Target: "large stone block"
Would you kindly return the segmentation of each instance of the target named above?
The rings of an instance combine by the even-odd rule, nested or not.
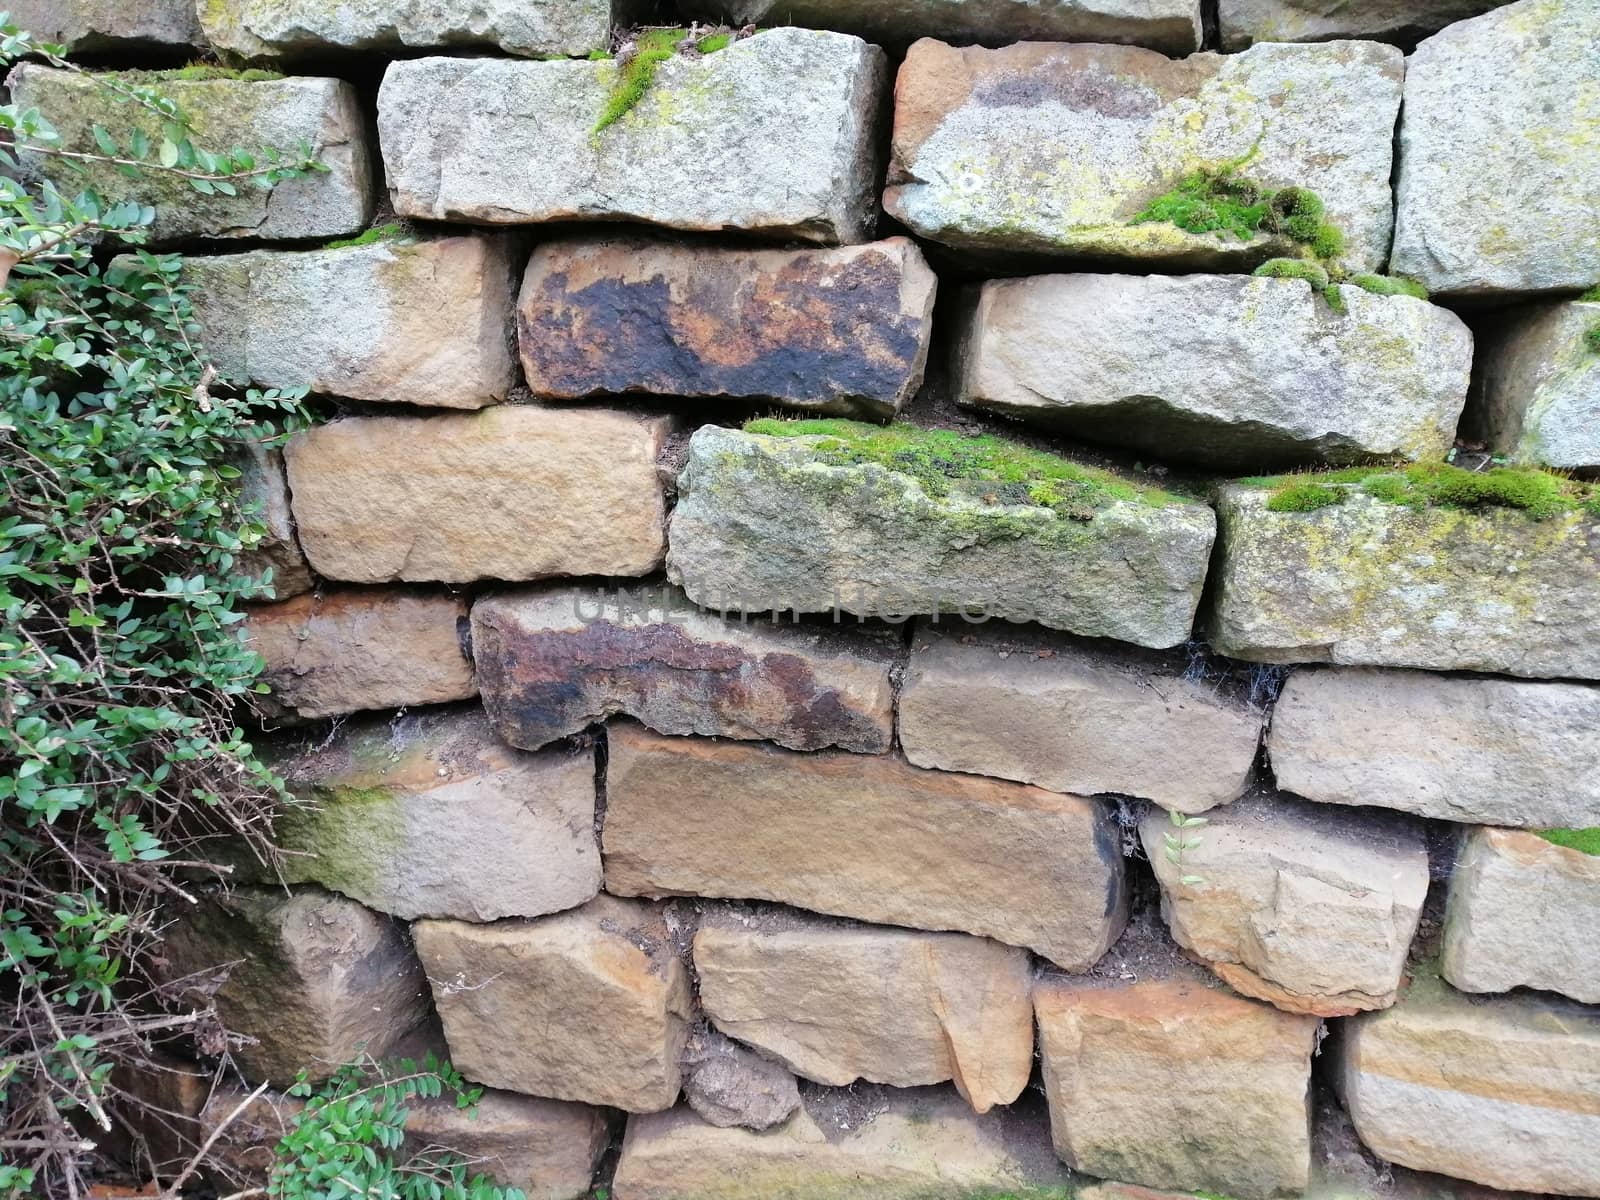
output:
[[[1330,1017],[1387,1006],[1395,1000],[1429,883],[1429,858],[1420,824],[1388,814],[1359,813],[1300,802],[1262,791],[1212,814],[1206,827],[1176,829],[1161,809],[1147,814],[1139,829],[1146,853],[1162,889],[1162,910],[1175,942],[1202,957],[1221,978],[1237,990],[1288,1011]],[[1166,854],[1166,836],[1199,843],[1181,852],[1177,863]]]
[[[1508,460],[1590,472],[1600,469],[1600,355],[1589,339],[1600,325],[1599,299],[1534,305],[1519,311],[1498,310],[1485,322],[1477,354],[1478,378],[1467,412],[1466,433]]]
[[[154,87],[177,104],[190,122],[196,144],[215,151],[277,149],[292,160],[303,142],[327,169],[261,189],[244,183],[234,196],[200,194],[179,177],[141,175],[136,181],[125,178],[114,164],[89,164],[81,170],[64,166],[64,160],[25,150],[19,154],[24,170],[39,173],[72,194],[90,185],[112,200],[133,199],[156,208],[152,234],[159,242],[193,237],[216,238],[303,239],[336,237],[358,231],[370,221],[375,203],[364,122],[355,87],[338,79],[306,77],[246,81],[232,78],[187,79],[160,72],[120,72],[104,77],[117,85]],[[117,131],[138,129],[159,143],[162,121],[101,89],[95,76],[32,64],[17,66],[6,80],[18,109],[40,108],[61,135],[60,148],[76,152],[99,153],[93,130],[97,124]]]
[[[1167,979],[1155,975],[1133,983],[1049,978],[1036,982],[1034,998],[1055,1149],[1070,1167],[1094,1175],[1173,1190],[1220,1192],[1246,1200],[1261,1200],[1306,1188],[1310,1169],[1309,1104],[1310,1062],[1319,1023],[1315,1018],[1288,1014],[1181,973]]]
[[[922,381],[931,333],[936,278],[913,241],[896,237],[862,246],[792,250],[748,250],[630,238],[554,241],[536,248],[524,280],[518,314],[518,335],[524,374],[535,397],[576,400],[625,393],[719,401],[761,400],[822,413],[891,417],[910,399]]]
[[[354,0],[332,5],[323,0],[207,0],[199,6],[206,37],[216,49],[248,57],[298,56],[339,50],[392,51],[415,47],[492,47],[517,56],[580,56],[609,49],[612,23],[626,23],[641,12],[635,0],[560,0],[530,4],[523,0],[483,0],[464,6],[436,4],[428,0]]]
[[[1337,314],[1311,285],[1301,280],[1208,275],[1189,276],[1082,274],[999,280],[983,284],[965,330],[958,401],[1070,434],[1177,459],[1239,469],[1288,462],[1346,463],[1381,458],[1438,459],[1451,446],[1467,392],[1472,362],[1472,336],[1456,314],[1408,296],[1377,296],[1353,285],[1340,287],[1345,311]]]
[[[618,713],[634,717],[657,732],[767,740],[802,751],[835,745],[862,753],[886,753],[893,740],[894,677],[904,654],[898,635],[886,627],[856,629],[727,618],[692,606],[675,590],[663,585],[630,592],[567,587],[489,596],[474,604],[472,644],[487,708],[500,735],[514,745],[535,749]]]
[[[1464,678],[1409,671],[1309,669],[1292,673],[1273,713],[1268,748],[1277,783],[1284,789],[1323,803],[1384,806],[1456,822],[1538,827],[1600,825],[1600,689],[1576,684]]]
[[[450,1097],[411,1106],[405,1124],[405,1149],[410,1152],[442,1147],[471,1163],[470,1173],[482,1172],[504,1186],[520,1189],[529,1200],[580,1200],[588,1196],[598,1162],[610,1139],[608,1114],[591,1106],[486,1089],[473,1109],[462,1111]]]
[[[1600,189],[1600,140],[1584,132],[1600,125],[1600,9],[1590,0],[1522,0],[1451,26],[1422,42],[1408,60],[1400,131],[1393,269],[1421,280],[1435,293],[1478,295],[1584,288],[1600,279],[1600,225],[1593,220],[1593,197]]]
[[[1220,490],[1217,508],[1220,550],[1213,581],[1215,601],[1208,619],[1211,645],[1224,656],[1267,662],[1316,662],[1600,679],[1600,567],[1592,547],[1597,518],[1579,507],[1540,519],[1510,507],[1468,508],[1391,503],[1354,486],[1341,488],[1340,502],[1310,511],[1271,511],[1271,490],[1234,484]]]
[[[903,1200],[961,1200],[990,1195],[1049,1198],[1067,1194],[1068,1173],[1055,1160],[1034,1116],[1003,1109],[978,1117],[949,1089],[890,1089],[872,1097],[869,1107],[848,1094],[814,1093],[806,1107],[784,1126],[764,1133],[710,1125],[685,1108],[629,1119],[612,1195],[618,1200]]]
[[[958,621],[918,625],[899,698],[899,738],[908,760],[919,766],[1000,777],[1076,794],[1115,793],[1149,798],[1173,810],[1196,813],[1237,798],[1247,786],[1260,738],[1264,714],[1224,688],[1186,676],[1184,657],[1143,653],[1077,641],[1043,631],[994,626],[972,627]]]
[[[1086,969],[1114,941],[1126,920],[1124,868],[1114,821],[1099,802],[999,781],[919,770],[896,758],[855,756],[834,752],[800,754],[767,746],[659,736],[624,723],[610,727],[604,851],[606,890],[621,895],[682,895],[771,900],[834,915],[925,929],[963,931],[1030,948],[1070,970]]]
[[[1242,49],[1254,42],[1312,42],[1343,38],[1367,38],[1405,43],[1493,7],[1503,0],[1354,0],[1331,4],[1323,0],[1219,0],[1219,16],[1222,47],[1230,51]]]
[[[1454,987],[1473,992],[1501,992],[1524,986],[1559,993],[1590,1004],[1600,1003],[1600,856],[1550,842],[1534,832],[1479,827],[1469,831],[1451,877],[1440,966],[1444,976]]]
[[[1363,1143],[1384,1160],[1509,1190],[1584,1196],[1600,1195],[1600,1162],[1591,1151],[1600,1128],[1600,1012],[1566,1001],[1525,992],[1514,997],[1469,997],[1454,991],[1432,975],[1420,972],[1403,1001],[1387,1011],[1356,1016],[1342,1025],[1333,1063],[1333,1079]]]
[[[378,96],[378,128],[394,205],[401,216],[495,223],[529,223],[563,220],[624,220],[689,230],[731,230],[824,243],[867,241],[875,223],[875,132],[887,68],[882,51],[848,35],[791,28],[768,30],[707,55],[677,55],[660,65],[642,99],[616,122],[597,130],[622,68],[615,62],[427,58],[390,64]]]
[[[276,824],[277,841],[289,854],[278,868],[287,883],[315,882],[405,920],[425,916],[481,921],[545,915],[585,903],[600,890],[601,866],[595,830],[594,754],[559,748],[535,755],[513,749],[496,739],[482,710],[471,708],[373,718],[343,730],[333,740],[321,735],[277,748],[271,763],[304,807],[287,809]]]
[[[432,1023],[428,987],[403,925],[343,897],[308,888],[289,895],[277,888],[240,888],[226,895],[209,898],[168,930],[163,943],[164,974],[182,1000],[203,1007],[213,992],[218,1018],[228,1030],[254,1039],[229,1051],[246,1078],[288,1087],[302,1068],[319,1079],[363,1052],[378,1059],[426,1044]]]
[[[312,720],[366,709],[442,703],[473,698],[479,690],[464,645],[467,629],[466,600],[448,594],[352,590],[301,595],[284,602],[250,608],[244,627],[248,644],[266,661],[262,677],[272,690],[268,706],[278,713]]]
[[[289,441],[285,453],[300,541],[314,569],[327,578],[369,583],[403,580],[472,581],[479,579],[526,580],[558,575],[644,575],[660,565],[665,547],[663,490],[655,462],[671,426],[671,419],[604,410],[563,411],[524,407],[495,407],[468,416],[348,418],[307,430]]]
[[[1027,951],[963,934],[846,927],[821,919],[801,917],[772,929],[707,923],[695,935],[694,956],[702,1007],[717,1029],[778,1059],[803,1077],[839,1087],[862,1079],[903,1088],[950,1081],[979,1113],[1015,1101],[1030,1078],[1033,1060],[1033,1030],[1030,1000],[1032,966]]]
[[[511,246],[507,238],[491,236],[416,241],[396,239],[358,246],[302,252],[254,251],[239,255],[186,257],[183,277],[195,287],[194,303],[206,349],[223,376],[236,383],[310,390],[356,400],[446,408],[479,408],[505,398],[516,377],[511,353],[513,276]]]
[[[802,436],[774,436],[706,426],[694,434],[671,526],[668,574],[697,604],[746,610],[845,611],[865,615],[952,612],[997,616],[1152,646],[1173,646],[1189,638],[1214,536],[1214,515],[1208,507],[1002,442],[994,453],[1016,455],[1038,484],[1003,482],[999,473],[967,462],[988,453],[983,442],[894,426],[886,436],[910,438],[913,455],[930,454],[936,466],[924,477],[890,452],[875,461],[871,433],[845,427],[841,436],[808,436],[806,423],[795,424]],[[938,456],[949,450],[948,474],[941,473]],[[787,433],[777,422],[762,427]]]
[[[310,590],[314,585],[314,579],[296,538],[282,456],[280,450],[263,448],[259,443],[250,443],[243,450],[236,465],[241,472],[238,486],[241,502],[258,508],[257,519],[265,528],[257,545],[238,556],[238,570],[244,574],[261,576],[270,570],[273,595],[278,600],[286,600]]]
[[[691,1003],[688,974],[675,953],[657,908],[601,894],[583,907],[554,916],[481,925],[424,919],[414,926],[417,949],[431,982],[454,1066],[475,1081],[519,1092],[643,1112],[670,1108],[678,1098]]]
[[[1326,202],[1327,218],[1348,236],[1347,263],[1372,270],[1386,258],[1391,226],[1391,145],[1401,89],[1402,55],[1393,47],[1361,42],[1314,45],[1265,44],[1236,55],[1203,54],[1176,61],[1141,47],[1026,42],[996,50],[952,47],[926,39],[912,46],[897,79],[893,143],[884,207],[916,234],[968,252],[1042,255],[1153,262],[1196,269],[1237,269],[1290,250],[1285,237],[1257,233],[1245,242],[1186,231],[1168,223],[1132,223],[1149,205],[1194,172],[1245,161],[1239,172],[1271,188],[1298,186],[1313,189]]]
[[[124,0],[8,0],[7,9],[12,23],[31,34],[39,41],[65,45],[71,53],[183,48],[204,44],[194,0],[143,0],[133,5]]]

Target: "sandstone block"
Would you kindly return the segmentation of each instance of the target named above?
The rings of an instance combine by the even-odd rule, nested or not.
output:
[[[226,1083],[213,1091],[199,1117],[203,1141],[214,1138],[205,1173],[214,1184],[236,1190],[266,1186],[277,1143],[293,1130],[297,1117],[304,1111],[305,1102],[282,1091],[268,1091],[252,1100],[252,1089]]]
[[[443,1148],[469,1161],[471,1173],[484,1173],[503,1186],[518,1188],[531,1200],[580,1200],[589,1195],[597,1163],[610,1138],[606,1113],[589,1106],[486,1089],[473,1110],[462,1110],[449,1098],[413,1105],[405,1123],[407,1153],[431,1147]]]
[[[362,229],[372,218],[374,200],[365,129],[356,91],[351,84],[332,78],[298,77],[253,82],[229,78],[188,80],[161,73],[113,73],[111,78],[125,85],[155,86],[188,116],[198,144],[214,151],[276,149],[292,158],[303,141],[329,170],[280,182],[265,190],[248,185],[237,187],[237,196],[201,195],[178,177],[142,176],[136,181],[125,178],[113,164],[90,164],[81,170],[64,167],[62,161],[23,150],[18,154],[24,168],[54,181],[69,195],[90,185],[110,200],[136,199],[157,211],[151,233],[158,242],[195,237],[215,238],[304,239],[338,237]],[[139,128],[159,144],[161,121],[107,95],[90,75],[25,63],[13,69],[6,82],[19,109],[40,108],[60,133],[63,150],[98,152],[92,128],[98,124],[117,131]],[[145,6],[118,4],[119,9],[144,10]]]
[[[1044,979],[1036,983],[1034,997],[1053,1139],[1058,1154],[1075,1170],[1157,1188],[1216,1191],[1251,1200],[1304,1190],[1310,1169],[1309,1104],[1310,1061],[1319,1024],[1315,1018],[1285,1013],[1181,975],[1130,983]]]
[[[502,237],[451,237],[425,241],[389,240],[358,246],[310,251],[254,251],[239,255],[186,257],[183,276],[195,286],[195,306],[206,348],[222,375],[236,383],[310,390],[357,400],[447,408],[478,408],[504,399],[516,376],[510,349],[513,286],[510,243]]]
[[[889,751],[893,733],[894,674],[903,653],[896,634],[886,628],[855,629],[726,618],[691,605],[676,590],[663,586],[632,593],[570,587],[496,595],[479,600],[473,608],[473,646],[488,710],[500,735],[511,744],[535,749],[621,712],[660,732],[768,740],[797,750],[835,746],[869,754]]]
[[[862,1079],[903,1088],[951,1081],[978,1113],[1014,1102],[1028,1081],[1034,1059],[1030,999],[1032,965],[1026,951],[958,933],[839,927],[827,921],[801,918],[796,928],[769,930],[703,925],[693,946],[702,1006],[718,1030],[775,1057],[805,1078],[839,1087]]]
[[[1291,673],[1274,710],[1268,748],[1279,787],[1316,801],[1352,805],[1378,805],[1457,822],[1534,827],[1583,827],[1600,823],[1600,689],[1574,684],[1446,677],[1423,672],[1309,669]]]
[[[1247,786],[1260,738],[1262,713],[1213,685],[1185,678],[1183,660],[1075,641],[1043,631],[994,626],[972,627],[959,622],[918,625],[899,701],[899,737],[908,760],[918,766],[1007,778],[1076,794],[1116,793],[1144,797],[1182,812],[1199,812],[1235,799]]]
[[[1501,0],[1359,0],[1331,5],[1318,0],[1219,0],[1219,14],[1223,49],[1240,50],[1255,42],[1311,42],[1342,38],[1364,38],[1405,43],[1493,7]]]
[[[686,1103],[704,1120],[720,1128],[737,1126],[762,1131],[787,1121],[802,1103],[795,1078],[785,1067],[738,1044],[707,1026],[692,1033],[684,1054],[684,1088]]]
[[[120,1064],[112,1071],[111,1082],[123,1095],[108,1098],[107,1110],[115,1124],[112,1133],[98,1138],[100,1152],[112,1161],[130,1163],[141,1178],[153,1177],[168,1184],[180,1174],[204,1139],[199,1119],[216,1082],[214,1069],[156,1050],[142,1053],[138,1062]]]
[[[1531,832],[1480,827],[1469,830],[1450,881],[1441,967],[1445,979],[1464,992],[1501,992],[1522,986],[1557,992],[1590,1004],[1600,1001],[1600,857],[1550,842]]]
[[[671,425],[670,419],[603,410],[557,411],[526,407],[498,407],[465,416],[348,418],[307,430],[288,442],[285,455],[302,546],[319,575],[366,584],[402,580],[472,581],[479,579],[525,580],[557,575],[643,575],[660,565],[664,549],[664,496],[654,463]]]
[[[826,1095],[814,1099],[785,1126],[763,1133],[709,1125],[684,1108],[629,1119],[613,1191],[616,1200],[871,1200],[966,1200],[974,1196],[1004,1193],[1044,1197],[1062,1194],[1069,1177],[1050,1153],[1038,1124],[1006,1109],[977,1117],[952,1091],[931,1089],[887,1089],[872,1106],[877,1114],[861,1123],[831,1115]]]
[[[1389,1010],[1355,1017],[1343,1025],[1333,1064],[1335,1083],[1362,1141],[1383,1160],[1505,1189],[1590,1196],[1600,1192],[1600,1165],[1589,1149],[1600,1122],[1600,1013],[1566,1001],[1524,992],[1514,997],[1467,997],[1429,975],[1419,975],[1402,1002]]]
[[[462,646],[468,614],[464,599],[443,594],[345,590],[318,594],[304,594],[282,603],[251,607],[244,627],[248,643],[266,662],[263,678],[272,689],[271,701],[278,710],[311,720],[365,709],[440,703],[471,698],[478,693],[472,667]]]
[[[1237,55],[1202,54],[1179,60],[1139,47],[1030,42],[993,50],[924,40],[912,46],[897,79],[894,131],[884,208],[914,233],[976,255],[1027,254],[1151,262],[1202,270],[1247,268],[1290,247],[1282,236],[1258,233],[1243,241],[1189,232],[1169,223],[1132,223],[1149,205],[1192,174],[1249,158],[1241,173],[1271,189],[1293,185],[1313,189],[1326,204],[1327,219],[1345,231],[1348,264],[1373,270],[1386,256],[1391,225],[1391,145],[1404,65],[1399,50],[1375,43],[1343,42],[1330,45],[1263,44]]]
[[[198,46],[205,42],[192,0],[146,0],[134,5],[121,0],[8,0],[7,10],[14,25],[33,34],[36,40],[65,45],[70,52],[100,52]]]
[[[1575,301],[1533,305],[1509,315],[1502,310],[1487,326],[1477,356],[1481,375],[1468,409],[1468,432],[1511,461],[1593,472],[1600,467],[1600,356],[1588,341],[1590,331],[1600,326],[1600,301]]]
[[[207,39],[218,50],[253,58],[313,54],[337,50],[394,51],[414,47],[493,47],[514,55],[580,56],[608,49],[613,22],[625,24],[639,13],[632,0],[561,0],[557,3],[526,4],[515,0],[482,0],[470,6],[439,5],[425,0],[358,0],[332,5],[316,0],[210,0],[199,8]]]
[[[1215,651],[1231,657],[1264,662],[1323,662],[1544,676],[1600,677],[1600,567],[1591,548],[1595,518],[1578,508],[1539,520],[1510,508],[1415,507],[1391,503],[1352,487],[1339,503],[1307,512],[1269,511],[1269,490],[1236,484],[1222,489],[1217,507],[1221,543],[1208,636]]]
[[[1600,140],[1573,133],[1600,124],[1600,61],[1592,51],[1600,36],[1600,9],[1588,0],[1521,0],[1451,26],[1422,42],[1407,62],[1404,114],[1400,127],[1393,270],[1419,279],[1434,292],[1461,296],[1583,288],[1600,279],[1600,227],[1592,220],[1592,198],[1600,187]]]
[[[165,973],[177,993],[202,1006],[213,991],[218,1017],[226,1028],[255,1040],[230,1052],[247,1079],[289,1086],[302,1067],[319,1079],[363,1052],[377,1059],[405,1051],[426,1035],[431,1019],[428,988],[403,926],[348,899],[310,888],[287,895],[280,889],[244,888],[207,900],[169,930],[164,942]]]
[[[642,1112],[662,1110],[676,1103],[681,1085],[680,1057],[686,1042],[691,1001],[687,972],[673,951],[658,911],[646,904],[599,895],[583,907],[554,916],[481,925],[424,919],[414,926],[417,948],[433,990],[453,1063],[465,1076],[497,1088]]]
[[[1378,296],[1354,286],[1340,287],[1346,311],[1339,314],[1304,280],[1217,275],[1149,276],[1082,274],[991,281],[983,285],[966,326],[959,402],[1097,441],[1132,447],[1159,456],[1239,469],[1279,462],[1343,463],[1381,458],[1438,459],[1451,446],[1466,397],[1472,360],[1472,336],[1456,314],[1408,296]]]
[[[1148,814],[1139,828],[1143,844],[1162,890],[1162,910],[1175,942],[1199,955],[1234,989],[1288,1011],[1333,1018],[1394,1003],[1429,882],[1429,859],[1421,827],[1409,821],[1298,802],[1263,791],[1216,812],[1205,827],[1178,831],[1160,809]],[[1200,842],[1174,863],[1165,852],[1166,835]]]
[[[296,538],[281,451],[251,443],[244,450],[237,465],[241,472],[239,487],[241,502],[258,507],[258,520],[265,528],[262,538],[253,548],[238,555],[238,569],[243,574],[260,576],[270,570],[273,595],[278,600],[286,600],[311,590],[314,580]]]
[[[1178,645],[1190,635],[1214,535],[1214,517],[1209,508],[1097,473],[1043,453],[1019,451],[1044,480],[1053,472],[1058,482],[1006,485],[980,463],[967,477],[921,476],[893,456],[874,461],[870,427],[843,427],[843,434],[811,435],[808,423],[762,423],[784,437],[704,426],[693,437],[671,526],[668,574],[695,602],[718,608],[895,615],[942,612],[997,616],[1152,646]],[[905,437],[934,455],[949,451],[952,475],[968,470],[963,457],[981,458],[991,443],[895,427],[885,437]]]
[[[276,826],[278,844],[290,852],[279,869],[287,883],[316,882],[380,911],[406,919],[428,916],[480,921],[543,915],[584,904],[600,890],[601,866],[595,832],[594,756],[559,748],[535,755],[512,749],[495,737],[483,712],[474,708],[382,716],[344,729],[332,741],[322,736],[277,748],[271,763],[304,807],[286,810]]]
[[[645,96],[615,123],[596,129],[617,82],[617,62],[429,58],[391,63],[378,96],[378,128],[394,205],[401,216],[494,223],[532,223],[563,220],[623,220],[687,230],[738,231],[824,243],[865,241],[875,222],[875,126],[887,69],[882,51],[848,35],[791,28],[768,30],[707,55],[677,55],[660,65]],[[504,170],[512,161],[538,165],[537,169]],[[455,99],[447,109],[437,103],[443,92]]]
[[[925,929],[963,931],[1030,948],[1072,971],[1097,961],[1125,924],[1124,868],[1113,820],[1101,803],[1011,783],[918,770],[897,759],[824,752],[800,754],[760,745],[662,737],[623,723],[609,728],[608,804],[603,839],[606,890],[621,895],[683,895],[770,900],[834,915]]]

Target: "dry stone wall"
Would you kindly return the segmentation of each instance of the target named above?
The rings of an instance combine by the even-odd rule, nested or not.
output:
[[[158,239],[184,252],[205,343],[228,385],[306,386],[322,421],[239,464],[268,529],[246,565],[272,571],[278,598],[251,611],[243,634],[267,664],[270,757],[294,796],[281,873],[251,865],[172,927],[168,967],[241,1033],[212,1089],[214,1044],[137,1086],[175,1116],[153,1145],[177,1165],[205,1138],[257,1176],[298,1104],[282,1089],[355,1055],[438,1051],[487,1090],[477,1122],[425,1105],[407,1139],[454,1148],[537,1200],[931,1200],[1407,1199],[1600,1192],[1600,225],[1600,5],[1593,0],[1150,0],[717,0],[435,4],[412,0],[22,0],[15,15],[105,70],[133,71],[212,50],[231,65],[137,78],[170,88],[206,139],[314,147],[330,170],[244,197],[158,196]],[[93,137],[93,92],[74,74],[24,65],[8,81],[17,101],[46,109],[69,145]]]

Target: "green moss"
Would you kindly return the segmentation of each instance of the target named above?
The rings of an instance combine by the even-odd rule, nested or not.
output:
[[[1328,272],[1323,266],[1309,260],[1289,258],[1273,258],[1259,265],[1252,273],[1255,277],[1281,278],[1305,280],[1318,290],[1328,287],[1330,280]]]
[[[1312,253],[1322,259],[1336,259],[1344,253],[1346,244],[1343,232],[1337,227],[1328,223],[1318,225],[1312,237],[1308,240]]]
[[[324,249],[342,249],[370,245],[375,243],[402,240],[410,237],[405,228],[397,222],[373,227],[354,237],[332,241],[324,245]]]
[[[1583,335],[1583,342],[1586,349],[1589,353],[1600,354],[1600,324],[1596,324],[1585,331]]]
[[[1342,293],[1337,283],[1330,283],[1322,289],[1321,294],[1331,310],[1340,315],[1346,314],[1347,306]]]
[[[1186,176],[1170,191],[1154,200],[1129,221],[1133,225],[1164,222],[1194,234],[1211,234],[1246,242],[1255,237],[1271,213],[1270,193],[1225,167],[1217,169],[1201,169]]]
[[[278,81],[286,78],[282,73],[263,69],[235,69],[207,63],[193,63],[180,68],[154,71],[130,71],[122,73],[124,77],[155,84],[172,81],[199,82],[224,80],[249,83]]]
[[[1600,303],[1600,285],[1596,285],[1583,293],[1578,297],[1578,302],[1585,302]]]
[[[1600,856],[1600,826],[1582,829],[1556,828],[1535,831],[1539,836],[1556,845],[1575,850],[1588,855]]]
[[[586,57],[588,61],[610,61],[614,56],[608,51],[598,49],[590,52]]]
[[[634,53],[624,61],[618,61],[608,100],[593,129],[597,135],[623,117],[640,102],[652,86],[659,67],[678,53],[680,45],[691,37],[690,31],[683,28],[646,29],[637,35]],[[731,40],[731,33],[709,33],[694,41],[694,49],[703,54],[713,53],[726,47]]]
[[[1504,508],[1522,511],[1534,518],[1546,518],[1581,511],[1600,517],[1600,486],[1531,467],[1496,467],[1483,471],[1472,471],[1442,463],[1420,463],[1400,468],[1372,466],[1240,480],[1242,485],[1274,490],[1267,506],[1274,511],[1308,511],[1281,497],[1304,494],[1309,487],[1342,493],[1355,489],[1384,502],[1416,508],[1437,507],[1464,509]]]
[[[724,49],[731,43],[733,36],[731,32],[721,32],[712,34],[701,39],[697,44],[697,48],[701,54],[710,54]]]
[[[1344,281],[1374,294],[1384,296],[1402,295],[1424,300],[1429,299],[1429,293],[1426,287],[1418,281],[1402,276],[1388,276],[1370,273],[1358,273],[1349,277]]]
[[[1281,512],[1307,512],[1342,503],[1345,496],[1344,490],[1315,483],[1300,483],[1288,485],[1273,492],[1266,505],[1268,511]]]

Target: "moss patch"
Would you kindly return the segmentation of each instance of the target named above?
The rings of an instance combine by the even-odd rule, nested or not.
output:
[[[1424,300],[1429,299],[1429,293],[1426,287],[1418,281],[1402,276],[1387,276],[1370,273],[1358,273],[1348,277],[1345,282],[1361,288],[1373,294],[1385,296],[1402,295]]]
[[[609,97],[593,129],[597,135],[623,117],[639,103],[650,89],[660,66],[679,53],[680,45],[690,38],[690,30],[683,28],[646,29],[637,34],[634,53],[624,61],[617,63]],[[728,32],[713,32],[700,37],[692,43],[692,48],[703,55],[713,53],[726,47],[733,38]]]
[[[1183,177],[1172,190],[1156,198],[1130,220],[1129,224],[1166,223],[1193,234],[1213,234],[1222,239],[1248,241],[1261,234],[1280,234],[1307,247],[1316,258],[1332,260],[1344,252],[1344,236],[1338,228],[1322,220],[1325,207],[1317,193],[1297,185],[1274,190],[1239,173],[1257,152],[1254,147],[1247,155],[1215,167],[1199,169]]]
[[[1310,489],[1340,492],[1340,498],[1357,491],[1387,503],[1415,508],[1442,507],[1462,509],[1505,508],[1520,510],[1537,519],[1583,511],[1600,518],[1600,486],[1531,467],[1495,467],[1485,471],[1472,471],[1442,463],[1423,463],[1398,468],[1375,466],[1239,480],[1243,486],[1272,489],[1267,507],[1273,511],[1309,511],[1338,501],[1326,500],[1307,507],[1294,507],[1313,495]]]
[[[411,238],[406,229],[397,222],[373,227],[356,236],[329,242],[322,248],[327,249],[342,249],[370,245],[382,242],[397,241]]]
[[[1600,354],[1600,324],[1596,324],[1585,331],[1583,335],[1583,341],[1586,351],[1593,354]]]
[[[130,71],[122,73],[124,77],[143,82],[158,83],[175,81],[186,82],[228,81],[251,83],[280,81],[286,78],[282,73],[263,69],[235,69],[207,63],[193,63],[180,68],[154,71]]]
[[[1261,264],[1251,273],[1257,277],[1298,279],[1306,281],[1319,291],[1329,286],[1330,278],[1326,269],[1319,264],[1306,259],[1284,258],[1272,258]]]
[[[1600,303],[1600,284],[1582,293],[1578,298],[1578,302],[1585,302]]]
[[[1600,856],[1600,827],[1579,829],[1558,828],[1535,831],[1539,836],[1556,845],[1575,850],[1588,855]]]
[[[1270,512],[1308,512],[1341,503],[1346,495],[1343,489],[1316,483],[1300,483],[1289,485],[1275,491],[1269,499],[1266,506]]]

